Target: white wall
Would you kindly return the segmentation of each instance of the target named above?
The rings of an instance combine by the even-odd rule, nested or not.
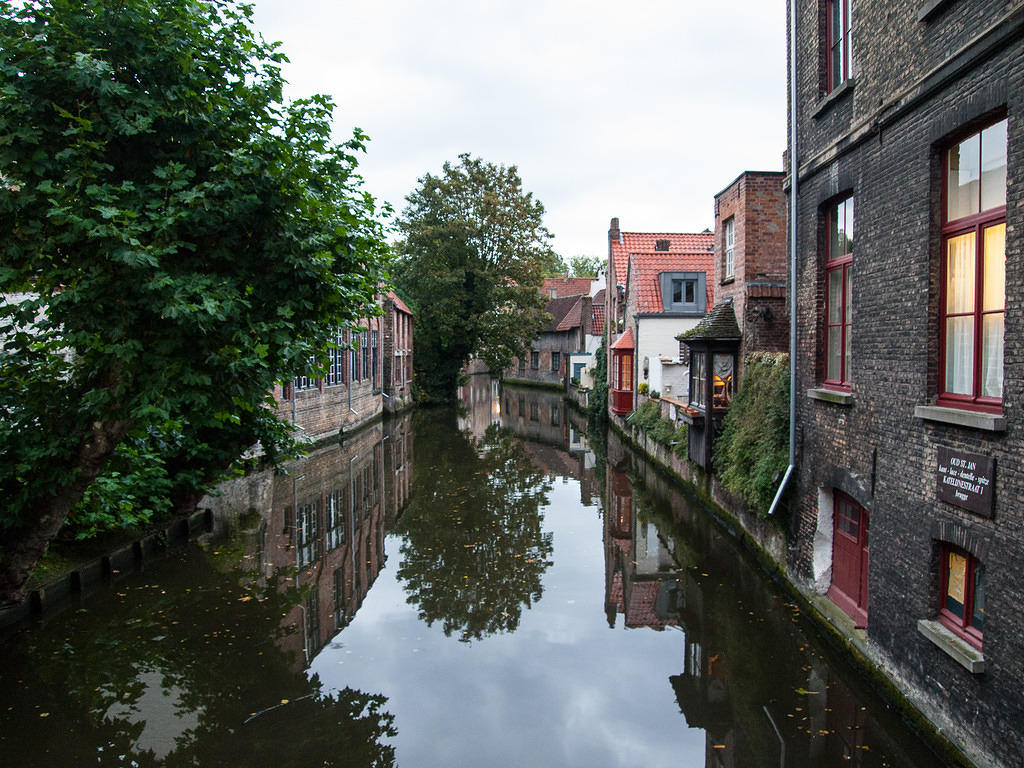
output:
[[[640,318],[637,325],[636,356],[638,366],[637,383],[650,380],[643,377],[644,359],[648,359],[649,371],[655,367],[657,358],[664,357],[677,361],[679,354],[679,341],[674,337],[696,326],[702,318],[652,317],[650,318]],[[672,394],[676,395],[677,384],[673,383]],[[663,370],[661,385],[665,383],[664,377],[667,372]],[[661,392],[662,388],[651,385],[651,388]]]

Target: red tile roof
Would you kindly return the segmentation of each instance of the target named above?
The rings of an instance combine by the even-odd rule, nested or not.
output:
[[[713,252],[714,234],[709,231],[700,233],[654,233],[622,232],[620,241],[611,243],[613,265],[615,281],[624,285],[626,281],[629,254],[636,252],[654,252],[658,240],[669,240],[669,253],[688,253]]]
[[[630,325],[623,334],[611,345],[611,349],[634,349],[635,347],[633,329]]]
[[[553,332],[566,331],[578,327],[582,324],[582,294],[560,298],[551,299],[545,308],[553,317],[552,321],[544,331]]]
[[[413,313],[408,307],[393,291],[389,291],[388,296],[393,302],[396,308],[405,313],[412,315]]]
[[[542,291],[545,296],[552,297],[552,291],[555,291],[553,298],[559,298],[577,295],[589,295],[594,279],[590,278],[566,277],[545,278],[543,285]]]
[[[593,319],[591,333],[595,335],[599,335],[603,334],[605,326],[605,312],[606,290],[602,288],[594,297],[592,306],[593,312]]]
[[[706,276],[706,308],[710,309],[714,303],[713,279],[714,269],[714,252],[679,253],[653,252],[635,252],[630,254],[631,271],[629,277],[629,291],[637,293],[637,313],[660,313],[664,311],[659,274],[665,272],[704,272]]]

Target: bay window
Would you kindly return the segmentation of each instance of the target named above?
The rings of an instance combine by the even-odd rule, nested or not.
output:
[[[1003,120],[961,140],[944,153],[945,187],[942,235],[942,295],[940,301],[940,332],[939,401],[941,405],[997,412],[1001,410],[1003,383],[1003,341],[1005,306],[1005,273],[1007,122]]]

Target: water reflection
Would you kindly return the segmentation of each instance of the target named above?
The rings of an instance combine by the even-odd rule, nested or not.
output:
[[[541,575],[551,565],[552,537],[542,531],[542,509],[551,486],[518,440],[492,422],[474,441],[471,432],[455,432],[443,428],[442,420],[452,417],[449,412],[431,412],[418,419],[417,428],[422,455],[416,464],[415,495],[395,531],[402,539],[398,577],[427,627],[439,621],[446,636],[455,635],[462,641],[478,640],[486,636],[517,629],[522,612],[542,597]]]
[[[933,766],[937,764],[831,652],[809,637],[798,610],[773,588],[703,509],[613,438],[590,445],[582,417],[555,393],[505,388],[486,377],[476,377],[460,390],[463,411],[427,411],[377,424],[278,473],[254,475],[231,483],[210,501],[222,529],[208,540],[90,597],[75,609],[3,636],[5,663],[0,671],[0,765],[390,765],[735,766]]]

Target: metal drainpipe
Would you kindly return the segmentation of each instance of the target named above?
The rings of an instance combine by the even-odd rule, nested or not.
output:
[[[797,55],[796,12],[797,0],[789,0],[790,6],[789,30],[790,34],[790,64],[789,79],[790,101],[790,211],[790,354],[789,464],[767,514],[773,514],[785,490],[795,467],[796,393],[796,330],[797,295],[796,280],[797,258],[797,188],[798,184],[797,139],[797,76],[796,59]]]

